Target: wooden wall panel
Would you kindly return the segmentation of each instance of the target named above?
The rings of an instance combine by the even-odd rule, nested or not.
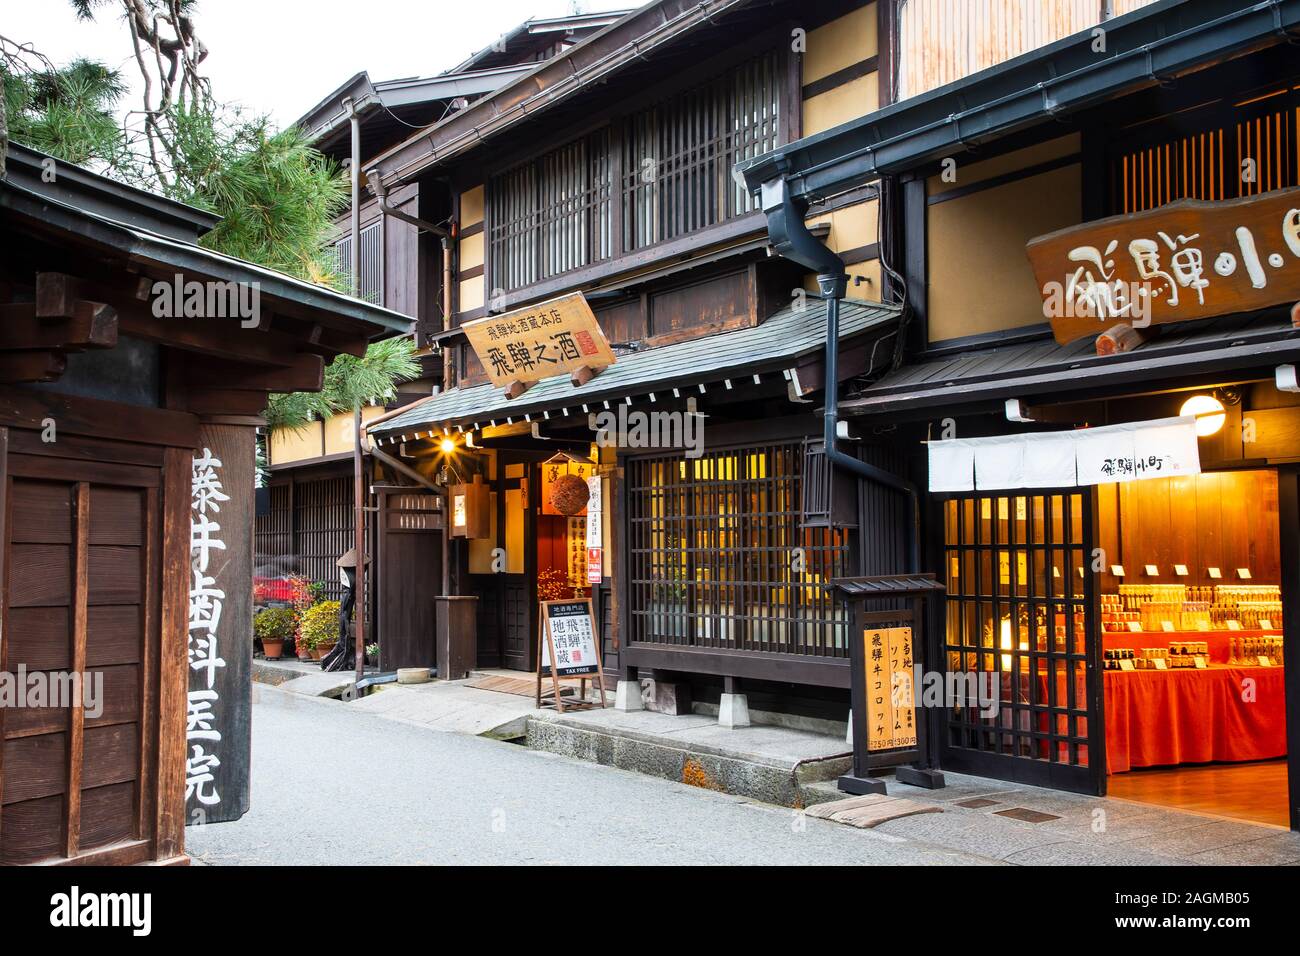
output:
[[[67,545],[27,545],[15,544],[11,546],[10,591],[10,607],[67,607],[71,601],[71,547]]]
[[[4,771],[6,776],[3,799],[5,805],[22,801],[64,793],[67,779],[67,736],[64,732],[5,740],[4,745]]]
[[[109,726],[92,726],[88,720],[85,732],[82,778],[83,789],[136,780],[139,773],[139,736],[135,724],[117,724]]]
[[[1280,562],[1276,473],[1269,471],[1208,472],[1198,476],[1150,480],[1099,487],[1099,545],[1107,550],[1107,563],[1123,564],[1128,584],[1150,581],[1143,572],[1145,564],[1157,565],[1162,583],[1216,584],[1206,569],[1217,566],[1224,575],[1216,583],[1228,584],[1236,580],[1235,568],[1250,567],[1255,583],[1272,584],[1279,583]],[[1105,571],[1102,581],[1104,590],[1112,592],[1119,581]],[[1174,564],[1186,564],[1190,573],[1185,579],[1174,576]],[[1114,505],[1116,499],[1121,503],[1116,516]]]
[[[134,836],[133,822],[136,817],[136,788],[130,781],[106,786],[87,789],[82,792],[80,847],[83,852],[130,839]]]
[[[0,830],[0,863],[11,865],[37,862],[55,856],[60,852],[63,840],[64,799],[59,795],[10,804],[3,808],[3,826]]]
[[[899,99],[921,94],[1093,26],[1100,22],[1101,6],[1100,0],[905,0],[900,11]],[[1154,0],[1121,0],[1124,13]]]

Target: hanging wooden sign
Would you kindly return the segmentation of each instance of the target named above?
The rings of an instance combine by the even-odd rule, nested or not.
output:
[[[536,681],[536,704],[540,708],[544,703],[553,706],[561,713],[566,709],[561,681],[576,679],[581,682],[577,699],[570,699],[567,706],[576,709],[592,707],[592,703],[585,700],[587,683],[591,680],[597,690],[596,699],[604,709],[604,683],[593,611],[590,599],[539,602],[538,647]],[[543,676],[548,674],[551,679],[551,690],[543,694]]]
[[[513,311],[476,320],[462,326],[469,342],[494,385],[504,388],[514,385],[522,386],[511,392],[514,397],[530,384],[555,375],[573,373],[583,368],[595,371],[615,363],[615,356],[585,297],[579,292]]]
[[[1300,186],[1222,202],[1180,200],[1146,212],[1116,216],[1071,227],[1029,240],[1028,254],[1056,340],[1062,345],[1125,323],[1138,328],[1295,303],[1300,297]]]

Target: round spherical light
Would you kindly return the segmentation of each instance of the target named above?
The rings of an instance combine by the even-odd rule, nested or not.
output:
[[[1191,397],[1184,402],[1180,410],[1180,416],[1197,416],[1195,427],[1198,437],[1206,437],[1216,434],[1223,426],[1226,420],[1223,404],[1211,395],[1199,394]]]
[[[439,444],[440,451],[444,454],[449,455],[453,453],[456,448],[456,444],[454,440],[448,437],[444,437]]]

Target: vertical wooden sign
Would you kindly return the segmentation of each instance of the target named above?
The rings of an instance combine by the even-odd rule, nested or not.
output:
[[[188,664],[189,672],[186,730],[186,824],[197,825],[238,820],[249,808],[249,766],[251,747],[252,572],[255,498],[254,479],[254,428],[246,424],[203,423],[198,446],[192,461],[190,525],[191,574],[189,596]]]
[[[914,665],[911,627],[892,627],[887,628],[869,628],[864,631],[867,703],[867,724],[869,749],[871,752],[917,746],[914,688]]]

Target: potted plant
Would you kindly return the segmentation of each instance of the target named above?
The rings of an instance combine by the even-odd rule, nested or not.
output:
[[[254,618],[254,637],[261,640],[264,657],[269,660],[279,660],[283,655],[285,643],[294,636],[295,624],[295,615],[292,609],[287,607],[268,607],[260,611]]]
[[[373,666],[377,666],[379,661],[379,645],[376,641],[366,645],[365,652],[365,660],[367,665]]]
[[[339,640],[339,617],[340,601],[321,601],[308,609],[302,616],[300,627],[300,636],[312,647],[315,660],[325,656],[332,650]]]

